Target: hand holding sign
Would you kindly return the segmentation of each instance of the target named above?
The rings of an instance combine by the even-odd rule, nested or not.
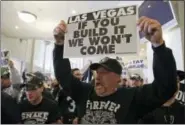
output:
[[[140,31],[144,33],[147,40],[148,39],[153,45],[157,45],[155,44],[159,45],[163,44],[162,32],[161,24],[156,20],[145,17],[141,17],[138,21],[137,24],[139,27]]]
[[[64,36],[67,31],[67,24],[62,20],[57,26],[54,30],[53,32],[56,43],[57,44],[63,45],[64,43]]]

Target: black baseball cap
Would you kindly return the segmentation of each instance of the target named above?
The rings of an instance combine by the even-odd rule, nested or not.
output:
[[[134,74],[132,75],[131,75],[130,79],[133,80],[142,80],[141,76],[138,74]]]
[[[119,75],[123,74],[122,73],[122,67],[120,63],[115,59],[107,57],[103,58],[99,63],[94,63],[90,65],[90,69],[92,70],[96,70],[100,67],[102,67],[108,70],[109,71],[113,72]]]
[[[184,80],[185,78],[185,72],[180,70],[177,70],[177,76],[178,76],[180,81]]]
[[[10,77],[10,71],[8,67],[1,67],[1,78],[4,79],[9,79]]]
[[[26,76],[27,74],[27,78],[26,83],[21,87],[25,87],[27,91],[31,90],[35,90],[43,86],[44,82],[44,80],[40,77],[39,77],[37,73],[27,73]]]

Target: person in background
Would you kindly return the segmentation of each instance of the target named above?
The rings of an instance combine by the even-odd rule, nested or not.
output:
[[[82,81],[83,77],[83,76],[79,69],[78,68],[74,68],[73,70],[72,68],[72,72],[73,76],[81,81]],[[78,118],[79,119],[78,117],[74,118],[73,123],[74,124],[78,124],[78,120],[79,122]],[[77,112],[77,108],[76,111]],[[77,107],[78,109],[78,106]],[[76,113],[76,114],[77,114],[78,113]]]
[[[122,78],[121,76],[121,80],[120,87],[127,87],[125,88],[129,87],[127,83],[128,83],[126,78]]]
[[[43,96],[44,96],[49,99],[54,100],[54,98],[51,93],[50,90],[49,86],[47,82],[47,77],[42,73],[38,71],[37,71],[33,73],[34,75],[40,78],[43,82],[42,86],[43,88]],[[28,73],[27,75],[29,75]]]
[[[63,123],[66,124],[71,124],[75,121],[73,120],[77,120],[76,123],[77,121],[76,125],[78,123],[78,119],[77,114],[78,116],[77,111],[77,106],[75,102],[71,97],[69,92],[66,91],[62,88],[60,91],[58,99],[58,102],[59,106],[61,109],[62,114],[63,118]]]
[[[131,87],[138,87],[143,85],[143,81],[140,75],[138,74],[135,74],[131,75],[130,79],[130,83]]]
[[[51,92],[56,101],[58,101],[59,94],[62,88],[61,87],[57,80],[56,79],[52,81],[51,86]]]
[[[151,44],[152,48],[154,52],[153,61],[154,67],[153,65],[154,80],[152,84],[148,84],[141,87],[134,87],[129,89],[124,87],[118,88],[122,71],[123,70],[121,64],[117,60],[110,58],[103,58],[99,63],[95,63],[91,64],[90,69],[96,71],[97,73],[94,87],[90,84],[84,83],[74,77],[71,73],[71,67],[69,59],[63,57],[65,32],[67,32],[67,26],[63,20],[54,30],[55,46],[53,53],[53,59],[54,69],[55,75],[57,80],[65,90],[70,89],[72,97],[76,103],[82,105],[81,112],[83,112],[79,122],[83,124],[120,124],[137,123],[139,119],[149,112],[159,107],[163,104],[173,96],[175,92],[177,87],[176,80],[176,65],[174,57],[171,49],[167,48],[163,39],[162,35],[162,31],[161,24],[156,20],[145,17],[140,17],[136,25],[139,27],[140,31],[145,34],[145,38],[152,43]]]
[[[70,96],[69,92],[65,91],[58,82],[59,81],[55,80],[52,83],[52,94],[54,97],[56,102],[57,102],[59,107],[62,114],[62,120],[64,124],[72,124],[74,119],[78,120],[77,119],[77,112],[76,105],[74,101]],[[76,122],[78,121],[74,122],[77,124]]]
[[[83,76],[82,75],[79,69],[77,68],[73,68],[75,69],[71,69],[73,70],[71,71],[74,77],[75,77],[81,81]]]
[[[92,74],[92,77],[90,83],[91,84],[94,86],[95,84],[96,74],[97,76],[96,72],[91,70]]]
[[[41,87],[43,88],[43,93],[42,91],[43,96],[49,99],[54,101],[55,100],[53,96],[50,91],[50,89],[46,88],[45,87],[44,83],[45,85],[45,77],[41,72],[37,71],[38,72],[30,73],[25,73],[25,82],[26,84],[28,79],[29,81],[28,77],[29,79],[30,75],[34,75],[33,74],[41,79],[42,79],[43,83]],[[18,98],[18,102],[20,102],[24,100],[27,100],[26,93],[26,92],[25,88],[21,86],[21,88]]]
[[[8,60],[8,64],[10,69],[10,75],[11,73],[10,79],[11,77],[12,84],[21,84],[22,83],[22,79],[20,78],[22,78],[18,70],[15,68],[14,63],[12,60]]]
[[[43,85],[43,79],[39,78],[41,77],[36,75],[38,74],[34,74],[30,73],[29,76],[29,78],[27,78],[27,82],[24,86],[26,90],[26,94],[27,100],[22,101],[19,105],[20,105],[21,119],[21,123],[24,124],[58,124],[62,123],[61,118],[61,113],[59,112],[59,108],[55,102],[43,96],[43,94],[42,94],[44,90]]]
[[[77,105],[76,109],[76,113],[78,117],[77,117],[73,120],[73,124],[78,124],[80,120],[83,115],[82,111],[81,113],[81,108],[84,106],[78,105]],[[88,69],[90,73],[89,76],[89,80],[88,80],[91,85],[94,86],[95,85],[95,81],[96,77],[97,76],[96,71],[94,71],[89,68]],[[92,62],[89,63],[92,64]]]
[[[123,85],[125,85],[126,87],[127,79],[125,78],[123,78]]]
[[[19,106],[16,102],[16,100],[6,93],[1,91],[1,124],[17,124],[21,122],[21,118],[20,113]]]
[[[1,90],[9,95],[15,99],[17,99],[19,94],[19,91],[14,88],[12,84],[12,82],[10,78],[10,71],[8,67],[1,67]]]
[[[167,102],[162,105],[162,107],[158,108],[152,112],[143,117],[139,122],[141,124],[185,124],[185,107],[178,102],[175,98],[179,90],[180,86],[179,82],[177,82],[177,90],[173,97],[167,101]]]

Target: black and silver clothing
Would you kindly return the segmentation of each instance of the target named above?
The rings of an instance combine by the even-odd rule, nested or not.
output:
[[[172,105],[168,107],[162,106],[162,107],[155,110],[142,118],[139,122],[141,124],[185,124],[185,107],[178,102],[176,100]]]
[[[156,48],[153,48],[154,53],[153,66],[154,80],[152,84],[148,84],[138,88],[130,88],[128,89],[123,87],[113,94],[109,96],[105,97],[101,97],[97,96],[92,85],[90,84],[84,83],[73,77],[71,73],[71,68],[70,64],[69,59],[63,58],[63,54],[64,46],[56,45],[53,52],[54,66],[55,75],[57,79],[64,89],[65,90],[71,90],[71,96],[80,107],[80,113],[82,116],[81,123],[102,124],[107,123],[114,124],[119,123],[123,124],[130,123],[137,123],[139,118],[140,119],[146,114],[159,107],[169,99],[173,96],[177,88],[176,79],[176,65],[171,49],[167,48],[164,44]]]
[[[60,114],[59,109],[57,105],[54,101],[50,100],[47,98],[43,98],[41,102],[37,105],[33,105],[29,103],[30,102],[26,100],[24,101],[20,104],[21,114],[21,123],[24,124],[48,124],[55,123],[56,121],[61,119],[61,112]]]

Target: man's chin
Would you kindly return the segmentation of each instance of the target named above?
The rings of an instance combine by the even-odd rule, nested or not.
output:
[[[97,95],[102,97],[105,96],[105,91],[100,89],[96,89],[95,87],[95,91]]]

